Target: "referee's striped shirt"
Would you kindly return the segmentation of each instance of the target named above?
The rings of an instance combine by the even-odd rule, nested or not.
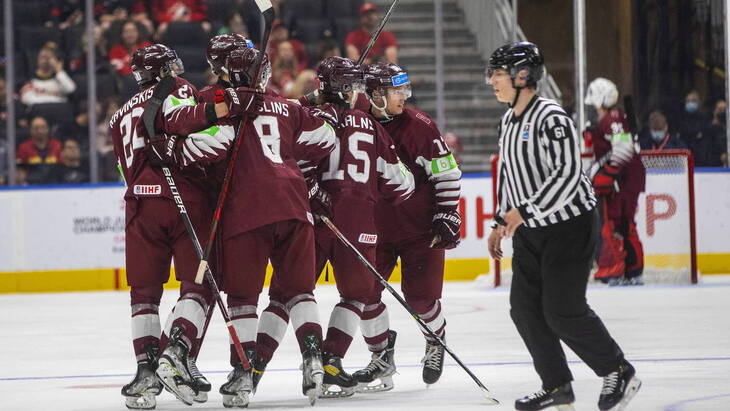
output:
[[[532,228],[543,227],[562,222],[592,210],[597,202],[590,182],[582,170],[578,136],[573,121],[556,101],[536,96],[528,104],[521,116],[516,116],[510,108],[502,118],[499,127],[498,209],[494,220],[503,224],[502,216],[512,208],[518,208],[527,226]]]

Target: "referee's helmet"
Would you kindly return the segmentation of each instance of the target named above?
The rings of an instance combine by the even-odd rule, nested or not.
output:
[[[513,82],[521,70],[526,70],[528,74],[524,79],[527,83],[527,87],[535,88],[538,81],[544,76],[544,57],[536,45],[530,42],[518,42],[504,45],[496,49],[490,57],[486,73],[487,79],[491,78],[493,71],[499,69],[505,69],[513,80]]]

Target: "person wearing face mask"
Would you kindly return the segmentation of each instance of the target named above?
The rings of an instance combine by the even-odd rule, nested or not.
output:
[[[696,146],[691,146],[695,160],[695,165],[699,167],[716,167],[727,166],[727,147],[726,124],[726,111],[727,105],[724,100],[718,100],[715,105],[711,121],[705,126],[704,138],[698,140]]]
[[[679,130],[679,136],[691,150],[695,141],[703,138],[704,130],[707,120],[704,114],[701,110],[702,103],[699,95],[697,91],[692,90],[686,95]]]
[[[661,110],[654,110],[649,117],[649,128],[640,135],[639,142],[641,150],[657,150],[680,149],[687,149],[686,144],[676,136],[669,133],[668,128],[667,119]]]

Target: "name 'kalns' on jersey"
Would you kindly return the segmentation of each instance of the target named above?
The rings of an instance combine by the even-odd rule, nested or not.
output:
[[[374,131],[374,127],[371,119],[363,116],[359,116],[347,115],[344,121],[344,127],[350,127]]]

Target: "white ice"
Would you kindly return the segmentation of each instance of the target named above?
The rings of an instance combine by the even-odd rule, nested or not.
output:
[[[0,410],[125,410],[119,387],[128,382],[135,368],[131,346],[128,296],[126,292],[93,292],[81,293],[0,295]],[[730,410],[730,276],[707,278],[698,286],[649,286],[629,288],[590,287],[587,298],[635,366],[644,384],[628,410]],[[444,374],[439,382],[427,389],[421,380],[419,362],[425,346],[415,322],[392,298],[388,298],[393,328],[399,332],[396,347],[397,371],[394,391],[318,402],[315,407],[337,409],[409,410],[414,409],[453,410],[513,409],[514,399],[538,389],[540,384],[531,364],[530,358],[509,317],[507,289],[489,290],[483,283],[446,283],[443,303],[447,320],[447,343],[503,404],[487,408],[472,380],[448,357]],[[301,390],[300,357],[290,328],[249,407],[253,409],[309,409]],[[223,409],[218,389],[228,373],[228,336],[217,312],[197,364],[215,386],[208,402],[192,408]],[[575,379],[573,386],[577,396],[576,410],[595,410],[602,381],[570,351],[566,350]],[[361,338],[356,338],[344,363],[352,371],[365,365],[370,359]],[[337,299],[334,286],[321,286],[316,291],[322,322],[327,323],[329,311]],[[158,410],[190,409],[165,392],[158,397]],[[176,292],[166,292],[160,312],[167,313],[176,298]],[[259,307],[267,304],[264,296]]]

